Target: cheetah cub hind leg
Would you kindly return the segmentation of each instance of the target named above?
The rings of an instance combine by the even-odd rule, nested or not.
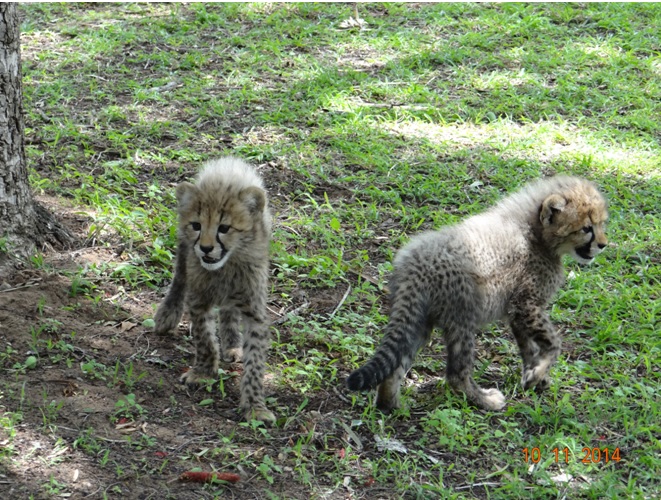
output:
[[[502,392],[494,388],[485,389],[478,386],[472,380],[467,383],[460,383],[455,380],[447,380],[453,391],[459,395],[464,394],[468,400],[477,406],[486,410],[497,411],[501,410],[506,404],[506,399]]]
[[[400,364],[391,376],[387,378],[377,387],[376,406],[381,412],[388,414],[401,406],[400,399],[400,387],[406,375],[406,371]]]
[[[458,355],[452,356],[451,354],[448,359],[448,364],[446,372],[446,379],[449,386],[458,394],[464,394],[468,400],[479,407],[488,410],[496,411],[500,410],[505,406],[506,402],[505,396],[497,389],[493,388],[485,389],[480,387],[472,377],[473,363],[473,354],[471,350],[469,355],[462,357]],[[453,352],[452,344],[450,342],[448,351]]]

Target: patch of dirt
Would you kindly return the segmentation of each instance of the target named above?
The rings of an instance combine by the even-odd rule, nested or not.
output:
[[[198,498],[208,496],[223,486],[204,489],[176,480],[186,470],[180,459],[196,456],[194,464],[202,469],[223,471],[226,463],[236,461],[236,457],[226,456],[221,441],[238,433],[240,419],[235,409],[239,398],[237,377],[232,377],[225,385],[226,396],[222,398],[216,386],[209,392],[203,388],[189,395],[178,383],[178,378],[192,360],[191,345],[184,337],[185,329],[169,336],[157,336],[141,325],[141,318],[151,316],[156,294],[134,294],[117,298],[108,290],[108,297],[97,304],[70,293],[71,281],[56,273],[47,273],[31,269],[21,269],[3,278],[0,296],[0,342],[3,347],[4,399],[0,401],[0,414],[20,414],[13,438],[0,430],[2,446],[14,450],[16,466],[0,471],[0,497],[5,498],[46,498],[45,490],[57,493],[58,483],[73,485],[72,498],[98,498],[119,493],[128,498]],[[246,470],[244,480],[231,487],[234,494],[243,498],[260,498],[260,490],[286,491],[289,498],[308,497],[303,491],[299,497],[284,474],[277,474],[272,485]],[[336,395],[317,395],[308,405],[317,412],[315,425],[330,425],[328,414],[334,410]],[[244,446],[259,456],[281,452],[259,439],[260,433],[239,429]],[[303,404],[303,396],[268,385],[267,390],[275,399],[275,408],[295,408]],[[293,420],[288,427],[270,431],[283,439],[294,439],[307,428],[306,417]],[[126,417],[117,405],[135,393],[135,404]],[[112,467],[95,467],[98,458],[106,457]],[[37,359],[35,368],[23,367],[30,356]],[[57,467],[44,472],[43,462]],[[229,372],[237,366],[225,366]]]

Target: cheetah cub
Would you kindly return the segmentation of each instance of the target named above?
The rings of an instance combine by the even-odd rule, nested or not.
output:
[[[550,384],[549,370],[559,356],[561,340],[550,320],[546,309],[549,301],[564,282],[562,256],[569,253],[580,263],[589,263],[606,247],[605,224],[607,217],[606,202],[593,183],[571,176],[558,176],[529,184],[485,212],[467,219],[460,223],[416,236],[397,253],[391,283],[391,313],[382,343],[370,360],[349,376],[347,383],[350,390],[364,390],[378,386],[376,406],[385,412],[398,407],[400,386],[419,349],[429,342],[432,328],[442,328],[447,349],[446,379],[450,387],[478,406],[490,410],[499,410],[506,404],[503,394],[495,388],[481,389],[472,378],[474,359],[474,334],[479,327],[501,318],[508,320],[520,350],[523,362],[521,383],[524,389],[532,387],[545,388]]]
[[[185,303],[190,314],[191,332],[196,348],[195,362],[192,368],[181,377],[181,382],[194,388],[200,379],[217,377],[221,347],[224,361],[243,361],[244,371],[240,387],[241,396],[240,407],[246,419],[255,419],[270,423],[275,420],[274,414],[266,408],[263,393],[263,378],[269,341],[266,309],[268,288],[269,245],[271,230],[271,217],[262,180],[252,166],[236,158],[226,157],[206,164],[199,174],[195,185],[184,181],[178,185],[176,191],[179,218],[177,255],[173,281],[168,293],[155,314],[155,333],[164,333],[176,328],[181,318]],[[240,320],[243,320],[243,346],[241,345]],[[218,326],[221,343],[220,347],[215,335]]]

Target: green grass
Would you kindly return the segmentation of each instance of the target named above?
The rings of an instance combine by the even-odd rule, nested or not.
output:
[[[122,258],[95,263],[72,275],[74,295],[97,297],[104,282],[112,282],[130,294],[163,287],[170,281],[176,234],[173,185],[192,176],[202,161],[232,152],[260,166],[270,190],[275,214],[270,308],[287,313],[309,300],[309,305],[275,326],[270,368],[276,389],[273,404],[282,418],[275,430],[240,425],[231,437],[219,436],[195,456],[172,456],[170,464],[200,461],[237,463],[261,480],[274,497],[321,497],[331,490],[355,496],[478,498],[653,498],[660,495],[661,451],[660,385],[661,193],[661,35],[661,6],[652,4],[360,4],[356,7],[368,29],[339,29],[340,22],[355,14],[353,4],[231,4],[26,4],[22,43],[28,162],[35,191],[62,197],[90,217],[87,244],[123,250]],[[418,358],[412,371],[418,380],[404,391],[405,407],[387,418],[372,408],[373,395],[344,393],[343,378],[371,354],[388,319],[384,290],[395,251],[414,234],[478,212],[528,180],[553,173],[571,173],[595,179],[610,200],[609,247],[590,269],[568,262],[569,279],[552,307],[552,318],[564,334],[565,351],[553,373],[555,384],[546,394],[523,393],[517,384],[521,373],[515,344],[505,328],[493,327],[483,333],[477,369],[482,385],[498,384],[510,401],[504,413],[480,412],[449,392],[441,381],[444,351],[439,336]],[[150,414],[139,402],[141,373],[127,363],[87,360],[82,373],[112,386],[128,385],[129,393],[116,395],[116,416]],[[125,473],[114,457],[135,448],[114,449],[82,431],[72,446],[88,449],[94,463],[116,475],[106,494],[120,490]],[[278,406],[288,392],[317,402],[333,398],[332,415],[318,416],[319,408]],[[0,423],[10,431],[21,421],[20,394],[5,395]],[[621,461],[584,463],[585,449],[619,449]],[[377,450],[375,436],[400,440],[408,451]],[[58,407],[49,402],[42,408],[43,422],[56,429]],[[50,478],[41,490],[54,495],[68,490],[61,479]],[[46,347],[51,356],[67,356],[67,342]],[[540,450],[539,463],[525,462],[523,448]],[[556,463],[553,449],[566,450],[570,459]],[[568,483],[557,479],[562,472],[573,476]],[[3,460],[12,460],[10,448],[3,448]],[[221,398],[216,386],[206,399]],[[209,485],[210,496],[223,491]]]

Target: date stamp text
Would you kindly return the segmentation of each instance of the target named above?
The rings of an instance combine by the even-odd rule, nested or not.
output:
[[[621,461],[620,451],[619,447],[614,449],[593,447],[595,448],[584,447],[581,452],[583,456],[579,461],[585,464],[596,463],[608,463],[612,461],[617,462]],[[527,447],[522,450],[524,455],[524,462],[536,464],[542,460],[543,456],[542,450],[538,447],[529,448]],[[551,450],[555,463],[563,462],[568,465],[570,457],[570,452],[568,448],[559,448],[557,447]]]

